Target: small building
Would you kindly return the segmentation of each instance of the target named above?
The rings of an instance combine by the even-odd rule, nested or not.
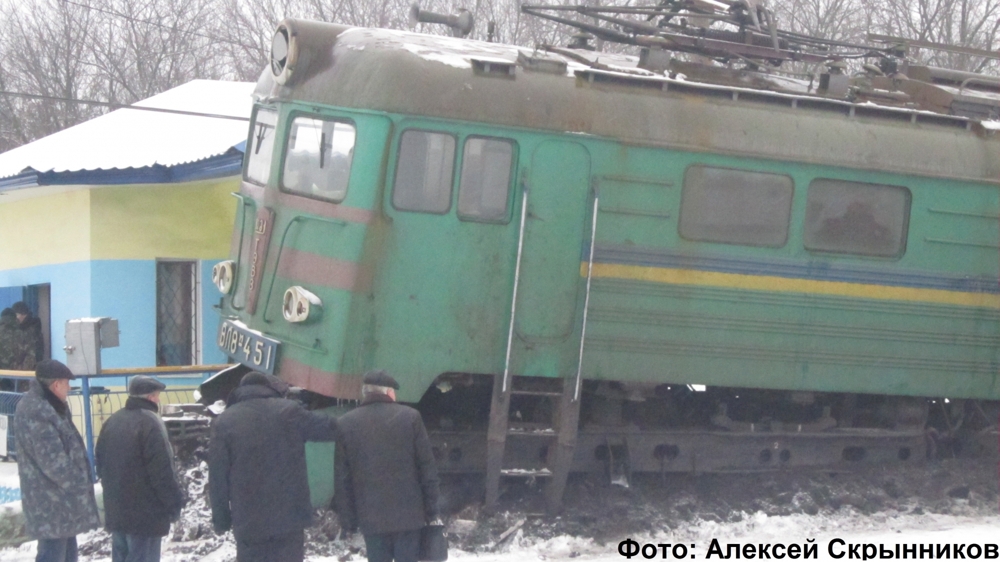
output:
[[[47,356],[63,360],[65,320],[84,317],[114,317],[119,321],[120,346],[102,352],[103,368],[121,368],[224,363],[226,359],[213,343],[220,317],[213,309],[220,296],[211,281],[212,264],[227,257],[238,201],[232,194],[237,191],[251,108],[252,83],[196,80],[125,108],[117,110],[0,155],[0,309],[23,299],[42,320]]]

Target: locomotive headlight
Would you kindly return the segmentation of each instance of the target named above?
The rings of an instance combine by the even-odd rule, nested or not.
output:
[[[283,299],[282,313],[286,321],[293,323],[298,323],[317,320],[321,317],[322,311],[322,302],[317,296],[305,289],[299,286],[293,286],[285,291]]]
[[[213,284],[219,289],[222,294],[228,294],[232,288],[234,279],[235,263],[231,260],[227,260],[218,263],[213,266],[212,277]]]

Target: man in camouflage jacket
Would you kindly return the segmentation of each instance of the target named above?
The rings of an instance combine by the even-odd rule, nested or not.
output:
[[[45,360],[38,364],[30,389],[17,405],[14,421],[14,435],[17,449],[20,486],[27,533],[38,540],[36,562],[75,562],[77,558],[76,535],[97,528],[100,524],[93,486],[92,475],[83,440],[73,424],[67,400],[69,381],[75,377],[65,365],[56,360]]]
[[[15,314],[11,308],[4,308],[0,314],[0,369],[15,369],[20,370],[21,358],[20,360],[19,339],[20,334]]]
[[[36,348],[34,332],[24,329],[17,319],[15,311],[10,308],[5,308],[0,314],[0,369],[23,370],[31,371],[35,369],[36,363]]]

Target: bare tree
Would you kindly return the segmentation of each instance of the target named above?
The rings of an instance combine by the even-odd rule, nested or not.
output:
[[[13,5],[10,1],[2,6],[2,19],[7,33],[0,35],[0,77],[4,91],[29,92],[50,99],[36,99],[2,96],[4,112],[0,116],[1,126],[11,137],[5,137],[9,144],[27,142],[81,122],[100,113],[100,109],[68,101],[88,97],[93,93],[93,70],[89,64],[87,49],[90,42],[94,22],[88,10],[57,0],[33,0],[28,4]]]
[[[104,90],[102,97],[110,102],[131,103],[151,96],[197,78],[223,78],[229,74],[223,67],[218,57],[211,55],[217,39],[211,35],[211,26],[214,19],[210,0],[89,0],[99,22],[87,46],[92,63]]]
[[[872,31],[886,35],[899,36],[909,39],[939,43],[955,46],[991,50],[996,48],[1000,29],[1000,0],[883,0],[870,5]],[[996,60],[948,51],[924,49],[911,51],[911,56],[924,63],[962,70],[981,72],[996,71]]]

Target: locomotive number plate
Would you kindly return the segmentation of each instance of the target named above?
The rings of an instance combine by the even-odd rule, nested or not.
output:
[[[267,374],[273,374],[280,342],[262,335],[249,329],[240,323],[231,320],[223,319],[220,324],[217,341],[219,347],[227,356],[252,369]]]

